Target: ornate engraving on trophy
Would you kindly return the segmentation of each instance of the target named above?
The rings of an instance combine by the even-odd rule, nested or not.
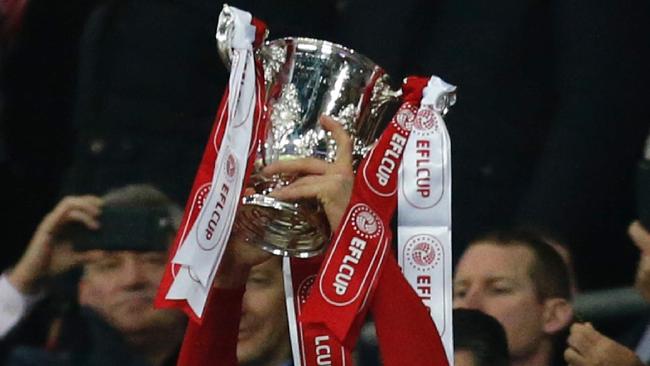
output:
[[[265,47],[260,49],[257,56],[263,60],[264,78],[266,85],[271,85],[276,75],[278,75],[282,66],[286,60],[286,49],[282,47],[275,45],[270,45],[269,47]]]
[[[267,165],[273,162],[281,159],[285,156],[305,156],[302,141],[299,139],[293,139],[291,134],[294,134],[296,127],[300,126],[300,122],[302,111],[301,106],[298,100],[298,93],[294,84],[290,83],[283,86],[279,97],[272,107],[270,115],[271,131],[266,147],[270,153],[267,155],[265,163]]]

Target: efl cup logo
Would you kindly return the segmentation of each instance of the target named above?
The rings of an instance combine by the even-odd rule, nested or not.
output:
[[[429,266],[434,263],[435,257],[436,257],[432,246],[429,243],[423,242],[416,243],[412,251],[412,259],[415,264],[419,266]]]
[[[389,130],[391,133],[381,137],[376,145],[371,149],[369,154],[363,162],[360,170],[367,187],[373,193],[382,197],[391,197],[397,190],[396,178],[402,156],[408,140],[408,132],[412,129],[416,116],[417,109],[413,106],[407,103],[398,110],[395,116],[391,121]]]
[[[298,298],[300,306],[304,305],[306,303],[309,292],[312,286],[315,281],[316,275],[311,275],[303,280],[301,284],[299,285],[298,290]]]
[[[200,210],[203,206],[211,188],[209,183],[207,183],[203,185],[197,190],[195,197],[194,205]]]
[[[418,112],[415,119],[414,128],[419,131],[429,131],[433,129],[437,126],[437,117],[434,111],[430,107],[426,106],[422,106]]]
[[[422,234],[411,237],[407,242],[405,246],[405,251],[404,255],[406,260],[411,267],[419,271],[423,272],[431,270],[439,264],[442,258],[442,245],[433,235]]]
[[[366,205],[361,205],[354,208],[352,215],[352,222],[356,232],[358,235],[366,239],[373,238],[377,236],[380,232],[380,228],[381,222],[380,218]]]
[[[232,181],[234,178],[236,173],[237,167],[237,162],[235,158],[232,154],[229,154],[226,160],[226,167],[225,172],[227,176],[228,180]]]
[[[360,212],[356,219],[356,225],[360,231],[366,234],[371,235],[377,231],[378,227],[376,218],[372,214],[368,212]]]
[[[191,208],[188,216],[183,224],[183,236],[179,243],[179,247],[184,243],[187,233],[190,229],[190,218],[197,216],[204,205],[207,198],[209,194],[211,187],[211,183],[205,183],[198,188],[194,196],[193,204]],[[178,264],[172,264],[172,276],[175,278],[182,266]],[[193,272],[189,272],[191,278],[197,282],[198,282],[198,277],[196,280],[193,276]]]
[[[377,277],[379,268],[384,252],[387,248],[387,241],[384,235],[385,230],[380,217],[366,204],[357,203],[349,210],[344,221],[343,230],[339,232],[331,247],[329,252],[324,261],[318,281],[318,290],[325,301],[334,306],[340,307],[349,305],[365,294]]]
[[[416,118],[416,113],[409,104],[401,108],[397,113],[395,117],[395,120],[399,126],[408,131],[410,131]]]
[[[206,251],[210,251],[215,248],[224,246],[230,233],[232,222],[230,219],[234,214],[236,209],[236,194],[233,189],[238,169],[238,161],[232,153],[228,152],[224,161],[219,162],[219,166],[213,184],[214,188],[210,193],[202,208],[194,226],[196,227],[195,231],[197,244],[200,248]]]

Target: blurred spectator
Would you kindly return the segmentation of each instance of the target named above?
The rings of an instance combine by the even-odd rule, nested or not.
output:
[[[277,366],[286,365],[291,359],[291,349],[285,302],[281,257],[273,257],[265,262],[252,267],[246,283],[246,288],[242,302],[242,310],[238,336],[237,351],[237,358],[240,365]]]
[[[453,310],[454,366],[506,366],[510,365],[509,360],[508,347],[505,332],[502,326],[495,318],[477,310],[458,308]]]
[[[645,227],[638,221],[634,221],[630,226],[628,232],[633,242],[640,249],[640,257],[636,272],[635,286],[644,299],[650,303],[650,233],[649,229]],[[650,320],[645,319],[645,325],[643,329],[633,341],[636,354],[640,357],[643,362],[650,363]]]
[[[23,256],[14,268],[0,278],[0,332],[11,351],[7,365],[157,365],[173,364],[184,332],[185,317],[177,310],[157,310],[153,308],[153,300],[165,267],[168,247],[180,221],[180,208],[154,187],[144,185],[133,185],[110,191],[101,198],[91,195],[66,197],[42,220]],[[21,340],[13,334],[19,334],[21,326],[17,324],[27,316],[32,305],[48,293],[48,286],[55,276],[80,265],[84,271],[78,283],[78,302],[81,310],[63,324],[56,320],[48,330],[47,349],[34,347],[15,347]]]
[[[458,308],[467,308],[480,310],[496,318],[502,325],[506,332],[511,361],[513,365],[541,366],[552,365],[558,351],[556,345],[562,332],[569,324],[573,315],[568,271],[559,254],[541,238],[529,232],[514,230],[491,233],[471,242],[457,265],[454,280],[454,306]]]
[[[650,323],[646,318],[641,322],[629,326],[629,334],[623,336],[625,345],[617,342],[600,333],[590,324],[575,324],[571,327],[568,345],[564,355],[567,362],[572,366],[596,366],[600,365],[617,366],[637,366],[650,362]],[[635,285],[637,289],[646,300],[650,302],[650,232],[638,221],[634,221],[630,226],[628,232],[631,238],[640,251],[640,259],[638,264]],[[630,348],[625,346],[629,344]]]

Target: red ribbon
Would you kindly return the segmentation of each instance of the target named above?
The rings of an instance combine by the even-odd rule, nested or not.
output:
[[[176,235],[174,242],[170,250],[168,263],[154,303],[157,308],[180,308],[194,321],[201,323],[202,319],[197,316],[185,300],[170,300],[165,298],[174,279],[178,266],[174,265],[171,261],[179,246],[183,241],[186,234],[197,219],[201,207],[208,195],[213,177],[216,159],[220,149],[226,128],[228,113],[228,90],[226,90],[221,100],[203,156],[194,180],[190,195],[187,201],[181,225]],[[245,175],[244,188],[246,186],[256,158],[258,144],[266,138],[266,109],[264,103],[266,99],[262,66],[261,62],[256,61],[256,96],[254,118],[254,126]],[[251,22],[256,28],[256,37],[254,47],[258,46],[263,42],[266,30],[265,23],[257,19],[253,18]]]
[[[293,349],[294,355],[298,352],[301,356],[299,361],[294,358],[295,366],[314,365],[352,365],[350,348],[343,346],[331,332],[320,324],[308,324],[298,321],[296,325],[297,344],[292,344],[299,350]],[[300,318],[309,293],[314,283],[319,268],[323,260],[323,256],[307,259],[291,258],[291,277],[293,292],[293,305],[295,314],[288,314],[290,322]]]
[[[399,110],[407,109],[414,113],[397,113],[388,126],[373,149],[360,165],[356,176],[351,200],[343,220],[327,252],[317,275],[306,273],[300,260],[292,260],[292,274],[296,273],[294,288],[300,293],[305,292],[305,280],[312,278],[310,295],[296,307],[299,314],[300,343],[303,365],[348,365],[350,352],[358,338],[361,325],[369,308],[373,311],[383,357],[385,365],[448,365],[442,343],[434,324],[422,302],[405,280],[389,248],[392,237],[390,221],[397,204],[396,192],[398,171],[403,151],[410,133],[412,121],[400,120],[400,116],[416,114],[428,78],[408,78],[403,87],[403,103]],[[411,357],[403,358],[402,351],[410,351]],[[415,337],[419,340],[414,342],[401,342]],[[300,299],[300,294],[294,294],[295,299]],[[320,362],[326,358],[329,363]]]

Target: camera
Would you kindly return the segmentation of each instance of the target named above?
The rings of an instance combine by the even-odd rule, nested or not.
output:
[[[166,250],[174,233],[174,227],[168,210],[163,208],[106,207],[105,207],[99,217],[100,228],[96,230],[90,229],[83,224],[76,222],[66,225],[59,235],[60,239],[69,240],[76,251],[84,251],[97,249],[115,251],[125,250],[148,251],[162,251]]]

